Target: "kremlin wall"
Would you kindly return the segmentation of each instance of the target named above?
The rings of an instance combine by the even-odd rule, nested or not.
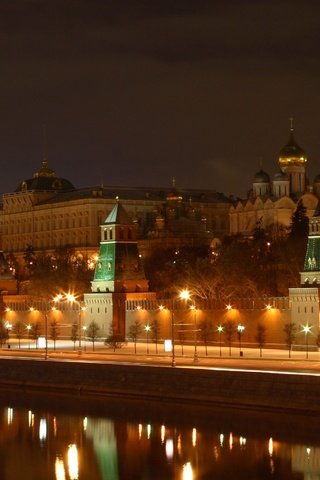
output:
[[[261,169],[254,177],[253,185],[247,199],[235,201],[215,191],[177,190],[174,179],[171,189],[104,187],[88,189],[75,189],[71,182],[58,177],[45,160],[32,178],[22,181],[14,193],[4,195],[0,218],[3,252],[0,262],[2,266],[0,281],[5,320],[12,322],[19,318],[28,323],[30,315],[30,307],[34,299],[20,294],[7,258],[14,255],[21,263],[26,246],[32,245],[37,253],[48,253],[67,245],[75,249],[77,255],[92,265],[93,278],[90,291],[84,295],[83,303],[65,304],[54,312],[47,306],[40,305],[32,311],[37,311],[40,322],[45,317],[55,318],[65,326],[65,338],[71,338],[68,330],[75,321],[84,326],[95,320],[100,328],[99,334],[102,339],[107,337],[112,327],[115,333],[127,338],[130,329],[138,319],[143,325],[155,323],[159,326],[159,343],[172,336],[172,331],[189,343],[193,342],[198,326],[205,318],[217,327],[229,320],[244,326],[243,343],[248,346],[256,346],[257,325],[262,324],[266,327],[267,346],[285,348],[284,325],[291,322],[298,325],[297,345],[305,345],[305,335],[301,327],[307,325],[311,328],[310,345],[314,347],[319,328],[319,303],[318,286],[320,282],[320,212],[318,206],[320,191],[320,175],[311,186],[306,177],[307,158],[304,150],[296,143],[291,123],[289,141],[280,151],[277,172],[271,182],[269,175]],[[299,200],[303,201],[310,219],[310,230],[304,270],[301,274],[301,288],[291,288],[287,298],[240,299],[238,305],[219,305],[214,302],[200,305],[192,313],[187,303],[176,302],[169,304],[156,297],[156,292],[150,292],[140,258],[159,246],[168,247],[210,245],[214,240],[229,234],[251,235],[257,226],[264,228],[290,225],[291,217]],[[217,345],[221,339],[216,333],[213,342]],[[81,305],[87,307],[82,312]]]

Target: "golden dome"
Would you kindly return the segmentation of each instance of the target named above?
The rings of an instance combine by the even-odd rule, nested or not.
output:
[[[33,178],[42,177],[56,177],[56,173],[51,169],[49,168],[48,163],[45,159],[44,161],[43,159],[41,167],[33,176]]]
[[[294,138],[293,131],[293,126],[291,125],[289,141],[279,152],[279,164],[280,168],[284,167],[293,166],[302,166],[306,164],[307,160],[306,154],[304,150],[297,144]]]

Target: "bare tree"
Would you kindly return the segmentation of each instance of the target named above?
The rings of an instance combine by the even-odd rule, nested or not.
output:
[[[258,323],[257,328],[255,339],[256,339],[258,346],[260,350],[260,357],[262,357],[262,350],[266,342],[266,331],[267,329],[265,325],[261,323]]]
[[[292,345],[294,344],[296,337],[296,330],[297,328],[295,323],[289,322],[284,325],[285,338],[285,342],[288,349],[289,355],[289,359],[291,356]]]
[[[93,347],[93,352],[95,348],[95,342],[98,337],[98,333],[100,329],[99,325],[93,320],[92,320],[89,325],[87,329],[87,336],[92,343]]]
[[[23,336],[25,332],[25,327],[24,323],[20,320],[18,320],[14,323],[13,328],[13,332],[18,340],[18,344],[20,350],[21,347],[21,339]]]
[[[231,320],[227,320],[224,324],[223,329],[224,327],[224,333],[226,340],[226,342],[229,348],[229,356],[231,356],[231,352],[232,342],[236,332],[236,328],[234,324]]]
[[[35,341],[36,345],[36,348],[38,348],[38,338],[40,337],[41,331],[41,325],[39,321],[37,321],[31,324],[31,338]]]
[[[72,326],[71,327],[71,335],[70,337],[74,345],[74,351],[76,347],[76,341],[78,340],[79,336],[79,326],[78,322],[73,322]]]
[[[50,325],[50,336],[53,341],[54,345],[54,351],[56,348],[56,340],[57,340],[60,333],[60,330],[58,322],[55,319]]]
[[[213,337],[212,321],[210,319],[206,318],[199,322],[199,334],[198,334],[200,338],[203,342],[204,343],[206,356],[208,355],[208,343]]]
[[[142,332],[142,325],[140,321],[136,319],[134,323],[129,327],[129,336],[132,340],[134,344],[134,349],[136,355],[136,348],[137,340],[139,336]]]
[[[4,320],[1,320],[0,323],[0,340],[1,346],[6,343],[6,342],[9,337],[8,330],[6,327]]]
[[[105,340],[105,345],[106,345],[110,348],[112,348],[114,352],[118,349],[122,348],[124,342],[123,341],[123,337],[115,332],[112,324],[110,324],[109,330],[109,334]]]
[[[160,323],[158,318],[154,318],[152,322],[151,323],[152,338],[154,343],[155,343],[156,349],[156,353],[158,353],[158,346],[160,334]]]

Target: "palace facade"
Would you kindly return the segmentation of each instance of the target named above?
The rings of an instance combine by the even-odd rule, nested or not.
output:
[[[100,236],[100,226],[113,208],[116,198],[120,199],[138,230],[139,248],[142,255],[148,254],[154,248],[209,245],[214,237],[220,238],[229,233],[229,222],[228,213],[231,201],[221,193],[211,190],[177,189],[174,181],[171,188],[107,186],[80,188],[75,188],[71,182],[58,176],[48,165],[48,161],[44,160],[39,170],[29,179],[21,181],[17,189],[2,196],[2,207],[0,211],[0,228],[2,243],[2,249],[5,255],[12,254],[21,262],[27,246],[32,246],[35,253],[49,254],[63,247],[70,247],[75,250],[75,255],[84,258],[93,269],[98,252]]]

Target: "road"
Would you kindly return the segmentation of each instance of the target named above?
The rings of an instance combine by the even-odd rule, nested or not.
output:
[[[231,369],[251,371],[260,371],[285,372],[297,374],[307,374],[320,375],[320,352],[292,351],[290,359],[287,350],[271,349],[264,349],[260,358],[260,350],[252,348],[242,349],[242,357],[238,349],[233,348],[229,357],[229,348],[223,347],[220,354],[220,349],[216,347],[211,347],[206,355],[204,347],[198,348],[196,362],[194,356],[194,348],[190,346],[184,346],[183,353],[179,347],[175,352],[175,363],[176,369],[180,367],[214,369]],[[153,344],[147,348],[145,344],[137,344],[137,353],[135,353],[133,344],[128,344],[114,352],[108,348],[98,343],[93,351],[92,344],[82,345],[80,350],[67,342],[59,341],[55,349],[49,344],[47,360],[45,349],[38,349],[24,345],[19,349],[18,343],[10,342],[10,349],[6,346],[0,350],[0,357],[7,358],[9,357],[56,361],[70,361],[137,364],[172,367],[172,354],[163,352],[162,345],[158,347],[158,354]]]

